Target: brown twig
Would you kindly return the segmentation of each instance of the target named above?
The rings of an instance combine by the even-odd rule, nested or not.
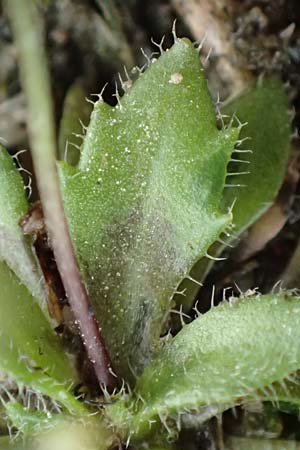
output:
[[[232,38],[232,27],[224,12],[231,5],[231,1],[226,0],[170,0],[180,18],[181,16],[190,29],[194,37],[200,42],[205,54],[211,53],[216,60],[215,65],[215,69],[219,77],[223,84],[223,90],[226,86],[230,97],[233,93],[236,95],[244,89],[251,77],[249,72],[241,65],[240,60],[241,56],[235,48]]]

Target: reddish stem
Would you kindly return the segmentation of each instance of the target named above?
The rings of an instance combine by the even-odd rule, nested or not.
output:
[[[37,1],[6,0],[6,6],[10,16],[15,38],[15,42],[19,52],[20,66],[23,88],[26,95],[28,111],[28,126],[31,149],[38,186],[45,216],[46,224],[52,243],[57,265],[61,275],[68,299],[79,327],[88,356],[94,366],[99,383],[103,387],[112,388],[115,384],[115,380],[110,371],[110,362],[97,321],[93,313],[84,283],[83,283],[71,240],[64,211],[59,185],[55,155],[56,143],[49,77],[44,49],[41,43],[43,39],[43,31],[37,9]]]

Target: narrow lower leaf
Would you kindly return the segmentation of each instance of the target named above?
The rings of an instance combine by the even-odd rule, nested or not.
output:
[[[79,149],[82,142],[83,124],[88,122],[92,109],[92,105],[86,100],[87,94],[82,86],[79,82],[75,82],[69,89],[64,100],[63,111],[59,129],[59,159],[66,160],[69,164],[74,165],[78,162],[80,155]]]
[[[25,239],[19,226],[18,222],[28,210],[28,203],[26,197],[22,178],[15,165],[12,158],[8,153],[4,147],[0,146],[0,261],[4,260],[30,290],[33,293],[39,298],[43,298],[43,292],[41,288],[40,277],[30,246],[30,242]],[[41,302],[41,306],[45,305],[45,302]]]
[[[218,130],[213,105],[208,92],[206,80],[196,51],[187,39],[177,40],[173,47],[150,65],[114,109],[100,100],[96,103],[82,148],[80,161],[76,169],[61,163],[60,172],[65,208],[73,240],[87,286],[99,318],[104,337],[117,373],[131,381],[147,364],[158,345],[160,335],[165,326],[173,295],[181,280],[186,277],[197,260],[205,255],[208,248],[230,223],[231,216],[228,212],[222,213],[219,208],[226,175],[226,167],[239,132],[235,129]]]
[[[269,387],[275,382],[281,383],[300,367],[300,297],[291,297],[287,292],[283,294],[248,297],[240,299],[232,299],[230,303],[223,303],[189,325],[185,326],[172,341],[168,344],[145,370],[138,382],[135,391],[135,399],[112,407],[111,412],[116,421],[124,428],[128,422],[128,431],[138,439],[154,432],[156,426],[161,421],[168,426],[168,420],[179,423],[184,412],[197,412],[204,421],[225,409],[250,399],[266,399]]]
[[[107,450],[112,448],[115,439],[112,430],[108,429],[99,417],[94,417],[87,414],[83,417],[75,417],[64,413],[58,414],[53,414],[43,411],[31,411],[16,402],[10,402],[7,406],[7,411],[10,422],[22,432],[24,449],[31,450],[48,450],[57,448],[65,450]]]
[[[38,411],[29,411],[21,405],[16,402],[12,402],[7,405],[7,412],[10,420],[16,428],[22,431],[23,437],[26,444],[26,449],[35,450],[52,450],[58,448],[65,450],[71,450],[75,449],[86,450],[106,450],[112,447],[115,438],[111,430],[108,429],[99,416],[97,418],[86,414],[85,417],[76,417],[68,415],[64,413],[58,414],[52,414],[48,412]]]
[[[30,435],[32,436],[37,435],[44,431],[48,429],[52,429],[60,423],[64,422],[66,415],[62,413],[58,414],[52,413],[48,411],[36,411],[30,410],[19,403],[10,401],[6,405],[6,409],[7,417],[11,424],[19,430],[22,430],[22,435]]]
[[[73,368],[59,341],[42,312],[37,303],[24,285],[22,285],[15,275],[2,261],[0,267],[0,308],[1,312],[0,319],[0,371],[16,382],[20,387],[25,386],[32,389],[36,392],[50,397],[74,412],[80,412],[84,410],[81,404],[74,399],[70,389],[78,381]]]

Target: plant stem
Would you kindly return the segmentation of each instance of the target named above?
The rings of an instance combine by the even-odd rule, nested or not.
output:
[[[22,1],[18,0],[6,0],[6,6],[12,23],[16,45],[19,51],[20,65],[23,87],[27,99],[28,115],[28,126],[31,149],[37,181],[47,227],[52,244],[58,268],[61,275],[68,299],[79,327],[89,358],[93,364],[100,386],[111,388],[115,385],[115,381],[110,372],[110,362],[98,324],[92,311],[86,289],[82,281],[78,265],[69,233],[60,191],[55,156],[56,143],[49,76],[47,69],[46,57],[42,43],[43,39],[43,31],[37,8],[37,2],[33,0]]]

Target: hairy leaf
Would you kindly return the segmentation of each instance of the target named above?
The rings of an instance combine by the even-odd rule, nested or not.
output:
[[[290,152],[290,144],[291,122],[288,112],[288,99],[281,82],[276,79],[267,79],[262,81],[253,89],[234,101],[224,109],[224,113],[230,116],[234,114],[238,117],[240,121],[246,124],[242,129],[240,135],[241,143],[233,154],[233,158],[238,161],[229,163],[229,173],[241,173],[241,175],[227,176],[227,184],[242,185],[242,187],[228,188],[224,191],[223,203],[225,207],[231,205],[235,202],[233,209],[233,222],[235,226],[235,232],[239,234],[248,227],[270,207],[276,196],[283,181],[287,162]],[[252,153],[246,151],[250,149]]]
[[[43,298],[43,294],[40,282],[40,276],[32,253],[30,247],[30,242],[25,239],[18,224],[19,220],[28,211],[28,203],[25,194],[24,186],[22,178],[15,165],[12,158],[5,149],[4,147],[0,146],[0,260],[4,260],[30,290],[33,293],[39,298]]]
[[[176,288],[192,267],[230,222],[230,214],[221,212],[219,208],[226,175],[226,167],[239,131],[229,128],[218,131],[213,107],[197,52],[187,39],[177,40],[172,48],[151,64],[113,109],[101,100],[96,103],[83,145],[79,163],[76,169],[61,163],[60,171],[65,208],[72,236],[83,274],[100,321],[105,340],[117,373],[130,380],[145,367],[157,345]]]
[[[0,308],[1,312],[0,319],[0,371],[16,382],[20,387],[25,386],[32,389],[37,393],[49,396],[74,412],[79,412],[85,409],[75,400],[69,391],[70,387],[76,383],[77,379],[73,368],[59,341],[42,312],[40,308],[27,289],[17,278],[4,262],[0,262]]]
[[[92,105],[86,99],[87,94],[82,86],[77,82],[70,87],[66,95],[64,102],[62,117],[60,124],[59,135],[59,159],[66,160],[69,164],[74,165],[78,162],[80,154],[79,150],[82,140],[82,125],[80,121],[86,124],[92,111]]]
[[[63,413],[58,414],[40,411],[31,411],[16,402],[10,402],[7,406],[7,410],[9,418],[16,428],[20,429],[25,437],[27,443],[26,448],[31,449],[52,450],[56,448],[61,448],[64,450],[71,450],[75,449],[86,450],[104,450],[111,448],[114,438],[112,431],[107,428],[106,425],[97,418],[87,415],[79,418]]]
[[[31,410],[25,407],[16,401],[11,401],[6,404],[6,412],[9,420],[12,425],[18,429],[21,430],[23,435],[32,435],[32,436],[40,434],[44,430],[48,429],[52,429],[60,423],[63,422],[66,416],[63,413],[57,414],[57,412],[53,414],[46,410],[46,411]]]
[[[290,139],[291,125],[288,113],[288,100],[281,82],[276,79],[267,79],[262,82],[226,106],[222,113],[228,116],[228,120],[236,116],[243,125],[236,148],[232,155],[228,170],[222,202],[223,211],[232,206],[233,220],[234,227],[232,236],[222,236],[222,240],[229,243],[259,218],[272,204],[283,181],[287,162],[290,152]],[[199,288],[186,279],[179,290],[185,290],[185,296],[176,295],[176,304],[183,304],[187,311],[191,308]],[[192,277],[202,281],[214,263],[213,259],[203,259],[193,268]],[[224,243],[217,241],[208,252],[215,257],[218,257],[225,247]]]
[[[272,396],[272,383],[281,383],[300,367],[300,298],[290,296],[287,292],[276,295],[255,296],[233,299],[218,306],[182,329],[178,334],[160,353],[145,370],[138,382],[135,391],[135,401],[129,399],[126,410],[123,403],[112,407],[111,412],[116,421],[123,427],[127,425],[132,435],[140,438],[155,430],[155,424],[161,420],[168,428],[168,420],[172,419],[180,423],[183,413],[197,412],[199,419],[203,421],[231,406],[252,399],[265,399]]]

